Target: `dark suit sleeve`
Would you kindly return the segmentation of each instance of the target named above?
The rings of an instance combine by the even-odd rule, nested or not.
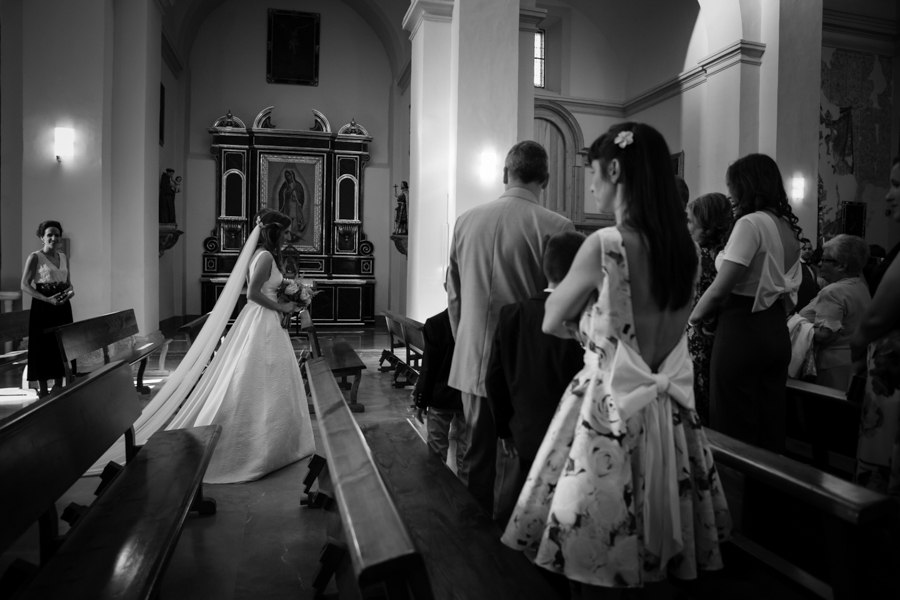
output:
[[[425,345],[420,372],[414,392],[414,398],[417,408],[425,408],[430,405],[430,401],[433,395],[436,383],[437,369],[432,366],[442,364],[448,344],[441,344],[436,335],[433,319],[428,319],[425,324],[423,330]]]
[[[502,350],[503,345],[502,341],[504,326],[508,312],[505,308],[501,311],[500,320],[496,329],[492,343],[492,348],[485,379],[486,392],[493,411],[496,429],[498,438],[505,439],[512,436],[509,426],[514,411],[503,367]]]

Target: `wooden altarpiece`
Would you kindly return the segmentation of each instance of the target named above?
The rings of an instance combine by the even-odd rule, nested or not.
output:
[[[334,133],[325,115],[313,109],[314,127],[307,131],[279,129],[272,124],[270,107],[261,111],[250,128],[230,113],[218,119],[209,131],[213,138],[211,152],[216,160],[216,222],[210,236],[204,240],[203,266],[201,280],[201,302],[204,313],[212,309],[253,226],[252,218],[264,206],[276,209],[292,217],[293,223],[283,250],[287,275],[301,274],[314,280],[321,293],[314,298],[311,311],[314,322],[321,325],[374,325],[374,268],[373,245],[366,237],[362,223],[364,174],[372,139],[362,126],[352,121]]]

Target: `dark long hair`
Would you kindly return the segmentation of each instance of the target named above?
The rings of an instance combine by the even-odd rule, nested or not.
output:
[[[698,264],[698,259],[694,243],[688,232],[684,207],[677,188],[668,147],[662,135],[654,128],[646,124],[627,122],[613,126],[590,146],[588,157],[590,162],[600,161],[601,177],[606,178],[606,167],[612,159],[618,159],[621,166],[621,178],[628,200],[624,215],[624,223],[641,233],[648,247],[651,295],[660,309],[680,309],[693,300],[693,283]],[[614,143],[618,133],[632,131],[633,141],[623,148]]]
[[[37,236],[42,239],[47,229],[51,227],[56,227],[59,231],[61,237],[63,233],[62,225],[58,221],[54,220],[48,220],[40,223],[37,229]]]
[[[726,175],[735,204],[735,221],[748,214],[759,211],[767,210],[788,221],[798,240],[802,237],[802,231],[798,224],[799,220],[793,213],[785,191],[782,175],[775,161],[765,154],[750,154],[737,160],[728,167]]]
[[[256,214],[254,222],[258,221],[262,223],[258,245],[271,253],[275,261],[276,267],[281,271],[283,259],[280,243],[281,232],[291,226],[292,220],[287,216],[276,210],[268,208],[264,208]]]
[[[732,207],[725,194],[715,193],[705,194],[689,202],[687,209],[693,217],[694,223],[702,232],[702,247],[709,248],[712,253],[716,254],[725,247],[729,235],[733,224]]]

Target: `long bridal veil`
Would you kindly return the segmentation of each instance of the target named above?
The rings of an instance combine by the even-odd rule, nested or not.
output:
[[[191,392],[200,379],[206,366],[209,362],[225,329],[243,288],[247,275],[250,261],[256,249],[260,234],[260,228],[257,224],[252,231],[243,248],[228,280],[202,330],[177,368],[168,378],[151,402],[147,405],[134,425],[136,444],[144,444],[151,435],[165,426],[172,419],[167,429],[190,427],[205,403],[211,399],[209,393],[193,396]],[[86,475],[98,475],[109,461],[125,462],[125,449],[124,438],[120,438],[92,467]],[[183,408],[173,420],[172,417],[183,403]]]

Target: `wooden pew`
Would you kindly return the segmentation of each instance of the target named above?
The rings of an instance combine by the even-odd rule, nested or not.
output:
[[[394,387],[400,388],[415,384],[421,369],[421,363],[424,353],[424,324],[408,317],[386,310],[381,312],[385,316],[391,335],[391,353],[384,349],[379,363],[386,361],[392,366],[390,370],[382,367],[381,371],[394,370]],[[401,359],[393,352],[395,345],[394,337],[395,333],[405,349],[405,359]]]
[[[831,388],[796,380],[788,380],[786,401],[787,423],[786,453],[793,458],[813,464],[818,469],[850,479],[854,471],[861,413],[861,405],[848,400],[845,393]]]
[[[720,572],[701,574],[700,580],[678,584],[694,598],[818,597],[839,600],[850,598],[900,597],[899,579],[890,564],[896,564],[898,504],[888,497],[834,477],[813,467],[741,442],[711,430],[706,431],[735,523],[734,543],[723,546],[725,569]]]
[[[395,350],[405,348],[404,337],[402,327],[399,321],[395,320],[391,311],[386,310],[381,312],[385,319],[386,326],[389,336],[389,349],[383,349],[379,362],[381,372],[391,371],[397,368],[398,364],[402,363],[402,359],[395,353]],[[383,366],[386,361],[387,366]]]
[[[21,340],[29,336],[29,319],[30,311],[24,310],[5,313],[0,313],[0,345]],[[18,351],[14,349],[10,352],[0,355],[0,370],[4,370],[13,366],[27,363],[27,350]]]
[[[381,475],[399,512],[424,560],[435,599],[552,599],[557,597],[550,586],[522,553],[507,547],[500,542],[502,532],[444,461],[430,450],[418,432],[408,421],[361,424],[361,429]]]
[[[369,597],[365,593],[377,591],[391,600],[400,599],[429,600],[433,597],[423,561],[397,511],[373,461],[372,455],[341,393],[326,361],[320,357],[311,360],[305,364],[325,456],[325,465],[318,474],[319,495],[332,499],[324,505],[327,516],[328,542],[322,556],[322,569],[312,584],[319,596],[331,578],[335,576],[341,598]]]
[[[75,523],[64,540],[59,539],[55,503],[125,431],[127,442],[133,442],[132,424],[142,411],[132,383],[130,364],[114,362],[46,396],[39,401],[0,422],[0,475],[5,489],[15,492],[0,494],[0,552],[4,551],[38,520],[42,568],[17,598],[150,598],[159,584],[189,509],[213,515],[216,502],[202,497],[202,478],[221,430],[220,425],[158,432],[141,448],[128,444],[128,462],[87,511]]]
[[[186,344],[185,352],[190,349],[192,342],[196,339],[211,313],[207,313],[191,321],[180,326],[176,331],[175,335],[182,335]],[[158,366],[159,371],[166,371],[165,366],[169,345],[166,344],[161,347]]]
[[[156,342],[149,342],[113,356],[109,354],[108,346],[139,333],[134,310],[128,309],[54,328],[50,331],[55,332],[65,367],[67,382],[71,383],[74,379],[70,362],[91,352],[102,349],[105,364],[120,359],[131,364],[140,363],[137,379],[136,388],[142,394],[150,394],[150,389],[143,385],[143,376],[149,356],[155,351],[169,344],[172,340],[166,339]]]
[[[307,335],[312,358],[323,357],[331,369],[333,376],[341,378],[340,388],[350,390],[350,398],[349,407],[352,412],[364,412],[365,408],[358,400],[358,392],[363,370],[367,368],[355,351],[346,340],[339,338],[330,338],[321,343],[314,325],[308,311],[300,312],[301,332]],[[354,377],[352,384],[347,380],[350,376]]]

